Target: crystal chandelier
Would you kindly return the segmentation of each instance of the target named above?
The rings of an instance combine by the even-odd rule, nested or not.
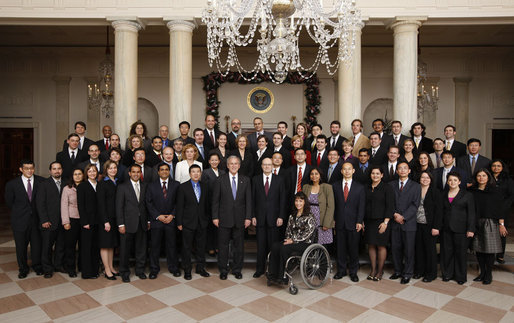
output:
[[[430,84],[427,78],[427,64],[419,57],[421,53],[419,43],[419,33],[418,35],[418,55],[417,78],[417,109],[418,119],[421,119],[424,115],[425,112],[434,112],[438,109],[439,93],[439,88],[437,84]]]
[[[105,118],[109,118],[113,115],[114,109],[114,77],[113,79],[114,71],[114,63],[111,56],[109,45],[109,27],[107,27],[107,35],[105,55],[106,55],[104,59],[100,64],[98,70],[99,79],[97,83],[88,84],[88,108],[95,111],[101,111]]]
[[[208,60],[210,66],[216,65],[217,70],[226,75],[234,65],[247,81],[251,80],[257,76],[257,72],[266,73],[270,75],[273,82],[281,83],[286,79],[288,71],[300,71],[305,78],[311,77],[321,64],[325,65],[328,72],[331,76],[336,72],[340,62],[346,62],[350,60],[355,46],[355,37],[354,28],[361,23],[360,11],[356,8],[355,0],[333,0],[334,6],[330,11],[324,11],[323,0],[208,0],[208,5],[203,14],[202,20],[207,26],[207,38]],[[312,65],[304,66],[300,60],[299,49],[299,36],[303,29],[318,46],[317,54]],[[236,47],[245,47],[254,43],[255,37],[258,54],[257,62],[252,68],[246,69],[242,66],[237,55]],[[329,59],[328,51],[337,45],[337,56],[333,62]],[[226,61],[220,57],[224,46],[227,46]]]

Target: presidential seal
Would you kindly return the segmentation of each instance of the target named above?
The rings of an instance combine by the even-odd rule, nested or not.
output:
[[[256,113],[265,113],[269,111],[273,107],[274,101],[274,97],[271,91],[264,87],[257,87],[252,89],[249,93],[247,97],[247,102],[249,109]]]

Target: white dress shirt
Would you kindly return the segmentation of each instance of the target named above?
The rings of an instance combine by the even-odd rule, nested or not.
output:
[[[22,177],[21,175],[22,181],[26,191],[27,191],[28,185],[27,187],[28,183],[28,180],[30,179],[31,186],[32,190],[33,193],[34,191],[34,176],[30,177],[31,178],[28,178],[22,175]]]

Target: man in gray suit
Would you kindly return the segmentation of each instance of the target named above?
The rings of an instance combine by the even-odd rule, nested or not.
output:
[[[273,135],[271,132],[264,131],[264,124],[262,118],[258,117],[255,117],[253,121],[255,132],[248,135],[248,139],[249,143],[252,153],[256,152],[258,149],[257,144],[257,140],[260,135],[265,135],[268,139],[268,148],[272,149],[272,145]]]
[[[146,279],[147,277],[144,272],[146,258],[147,240],[147,232],[150,228],[150,223],[147,219],[147,215],[145,203],[146,184],[140,180],[141,174],[141,166],[134,164],[129,168],[129,174],[130,180],[126,181],[118,187],[116,195],[116,215],[120,237],[120,271],[123,282],[130,282],[130,277],[129,260],[132,248],[135,244],[135,256],[136,260],[135,273],[141,279]]]
[[[220,176],[214,187],[212,199],[212,218],[213,223],[218,229],[218,243],[219,247],[218,264],[221,280],[226,280],[229,269],[228,263],[229,253],[229,243],[231,236],[233,240],[233,260],[232,273],[236,279],[241,279],[244,253],[244,231],[251,223],[252,214],[251,183],[248,177],[238,174],[240,166],[240,159],[236,156],[231,155],[227,161],[228,173]]]
[[[389,183],[392,187],[395,194],[395,211],[391,227],[391,246],[393,258],[394,270],[394,274],[389,278],[393,280],[402,277],[401,284],[408,284],[413,275],[414,265],[415,238],[417,226],[417,221],[416,217],[421,197],[421,186],[417,183],[409,179],[410,168],[407,162],[403,161],[397,163],[398,180],[394,180]],[[405,263],[402,261],[405,257]]]

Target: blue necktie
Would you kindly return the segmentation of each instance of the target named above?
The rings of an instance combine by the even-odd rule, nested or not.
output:
[[[233,176],[232,179],[232,194],[235,201],[236,198],[237,188],[235,178],[237,177]]]
[[[194,189],[194,191],[196,196],[197,202],[199,202],[201,193],[200,192],[200,188],[198,183],[194,184],[193,183]]]

